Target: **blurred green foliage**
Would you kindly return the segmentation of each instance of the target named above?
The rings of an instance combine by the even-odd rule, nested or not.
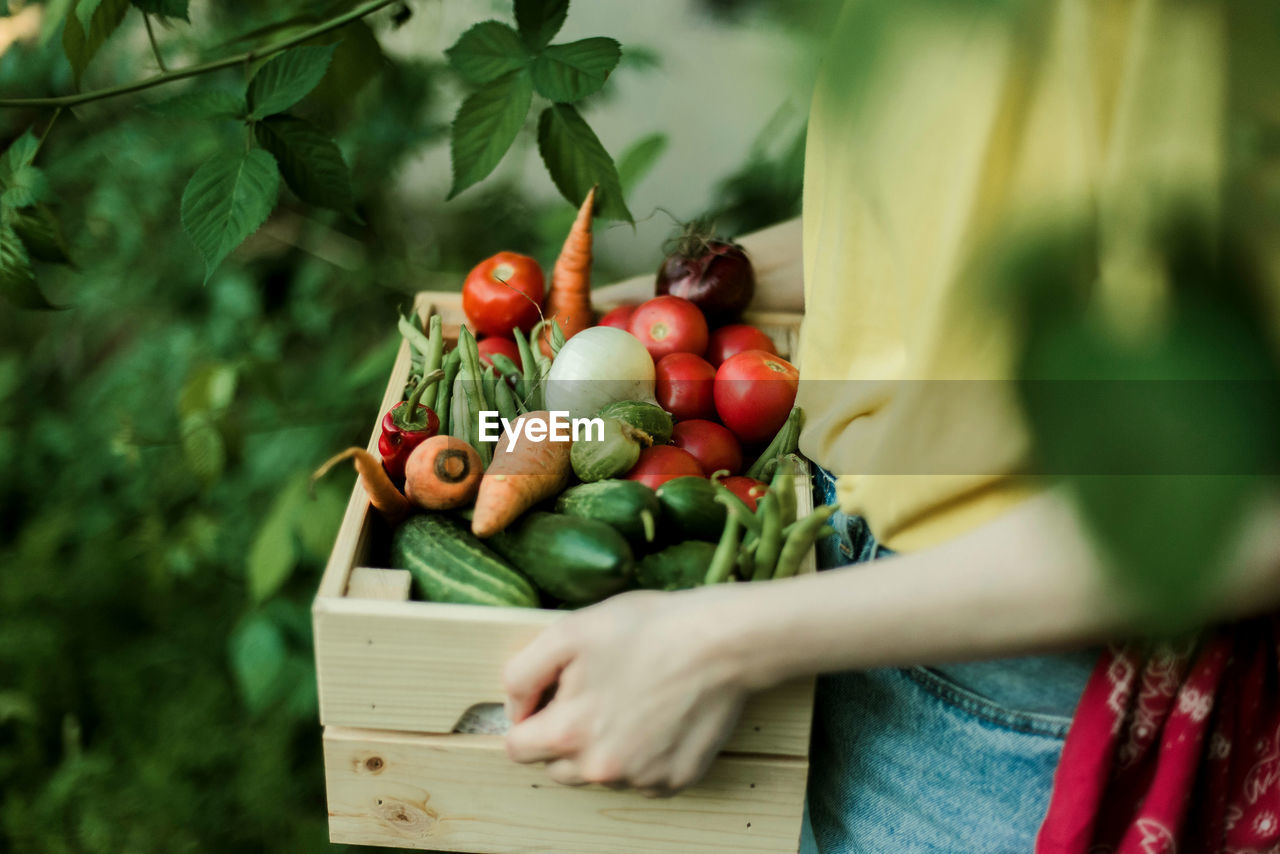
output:
[[[405,163],[449,147],[449,122],[464,83],[440,55],[392,59],[378,41],[404,14],[394,8],[314,40],[336,45],[324,79],[289,112],[334,138],[349,169],[353,216],[307,205],[285,186],[268,224],[204,278],[202,258],[178,222],[183,187],[213,152],[244,144],[244,128],[173,99],[205,90],[245,91],[246,71],[238,67],[61,113],[35,160],[49,184],[42,204],[60,227],[44,242],[64,250],[70,267],[31,251],[40,289],[56,311],[0,310],[0,782],[0,851],[33,852],[328,851],[309,604],[354,478],[336,473],[308,494],[308,473],[334,450],[366,442],[399,339],[394,319],[419,288],[455,289],[474,262],[501,249],[518,248],[550,263],[575,212],[565,201],[534,201],[499,173],[445,206],[441,198],[406,198],[397,187]],[[178,22],[158,28],[165,57],[207,61],[297,31],[355,3],[290,0],[263,4],[224,0],[201,5],[199,30]],[[20,43],[0,54],[0,94],[17,97],[75,91],[55,26],[42,41]],[[137,10],[129,10],[117,34],[105,40],[85,75],[94,87],[136,80],[154,70]],[[666,146],[661,133],[635,140],[618,158],[624,192],[641,180]],[[48,126],[49,110],[0,110],[0,152],[33,128],[35,138]],[[624,273],[600,258],[595,277],[603,283]],[[776,221],[791,209],[758,212]],[[75,5],[49,3],[51,16]],[[620,73],[644,73],[655,60]]]

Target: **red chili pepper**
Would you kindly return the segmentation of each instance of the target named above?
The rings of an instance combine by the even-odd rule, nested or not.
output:
[[[402,481],[405,475],[405,464],[412,451],[422,442],[438,433],[439,427],[439,418],[431,408],[419,402],[426,391],[444,376],[443,370],[436,370],[424,377],[408,400],[397,404],[384,415],[378,446],[384,468],[393,480]]]

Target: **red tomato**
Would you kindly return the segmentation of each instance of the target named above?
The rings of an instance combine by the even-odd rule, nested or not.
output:
[[[701,356],[706,349],[709,332],[705,317],[695,304],[683,298],[666,295],[649,300],[635,309],[628,330],[643,342],[655,362],[670,353],[685,352]]]
[[[761,350],[749,350],[730,356],[717,370],[714,386],[715,405],[721,421],[745,444],[770,440],[785,421],[794,404],[798,383],[798,371],[792,364],[775,355]]]
[[[719,470],[727,470],[729,475],[737,473],[742,467],[742,452],[740,444],[728,429],[712,421],[700,419],[681,421],[674,426],[672,440],[674,445],[687,451],[697,459],[705,475],[709,476]]]
[[[734,324],[718,328],[710,334],[706,357],[710,364],[718,366],[726,359],[735,354],[747,350],[760,350],[774,354],[778,352],[771,338],[758,328],[745,324]]]
[[[714,384],[716,369],[700,357],[690,353],[672,353],[660,359],[655,368],[655,395],[658,403],[671,414],[675,421],[690,419],[715,417]]]
[[[638,306],[632,305],[622,305],[612,309],[602,316],[597,325],[604,326],[611,326],[622,329],[625,331],[629,330],[630,321]]]
[[[768,491],[768,486],[764,482],[745,476],[735,476],[722,478],[719,482],[740,498],[754,512],[757,508],[757,501]]]
[[[475,267],[468,275],[463,286],[461,302],[470,327],[478,334],[506,337],[517,327],[527,332],[537,323],[544,292],[544,277],[539,265],[533,258],[513,252],[500,252]]]
[[[695,456],[680,448],[669,445],[656,445],[642,450],[638,461],[625,477],[645,484],[652,488],[656,489],[668,480],[683,476],[703,476],[702,468]]]
[[[506,356],[514,362],[518,367],[523,367],[518,348],[513,339],[493,336],[481,339],[477,344],[480,360],[487,364],[493,364],[489,354],[498,353]]]

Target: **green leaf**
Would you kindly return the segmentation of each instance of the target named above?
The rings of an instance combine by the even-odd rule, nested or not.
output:
[[[128,0],[81,0],[81,3],[96,3],[89,26],[84,26],[81,22],[78,9],[76,15],[68,15],[64,23],[62,40],[64,51],[72,68],[75,85],[79,85],[83,73],[106,39],[117,29],[129,7]]]
[[[184,459],[189,470],[204,484],[211,485],[220,478],[226,464],[226,448],[223,436],[207,413],[198,412],[182,418],[180,438]]]
[[[182,225],[205,260],[206,281],[228,253],[259,227],[274,207],[278,190],[279,174],[273,157],[261,148],[241,153],[224,152],[214,156],[197,170],[184,191],[181,206]]]
[[[11,174],[32,163],[39,146],[39,140],[29,128],[23,135],[13,142],[6,153],[8,167],[7,172]]]
[[[188,10],[189,0],[131,0],[132,5],[144,12],[171,18],[177,18],[189,22],[189,14]]]
[[[619,156],[617,166],[620,182],[624,192],[630,193],[634,188],[650,171],[665,150],[668,143],[668,135],[661,133],[653,133],[636,141]]]
[[[604,37],[593,37],[569,43],[549,46],[535,59],[531,67],[532,82],[539,94],[555,102],[573,102],[594,93],[602,87],[621,56],[620,45],[616,40]]]
[[[27,250],[7,218],[0,220],[0,295],[17,308],[47,310],[56,308],[45,299],[37,286]]]
[[[257,119],[284,111],[299,101],[318,85],[328,69],[336,44],[296,47],[275,57],[263,65],[254,76],[249,86],[247,96],[252,118]]]
[[[233,401],[238,384],[239,376],[236,366],[228,363],[221,362],[206,365],[195,371],[186,381],[179,395],[178,406],[179,415],[184,418],[203,414],[216,418],[223,414]]]
[[[567,16],[569,0],[515,0],[515,14],[520,34],[531,50],[539,50],[547,45],[561,28]]]
[[[279,590],[291,574],[296,564],[297,556],[293,528],[293,508],[290,502],[281,501],[291,495],[292,490],[286,490],[277,500],[269,514],[255,536],[248,555],[246,570],[249,592],[253,602],[262,602]]]
[[[92,28],[93,16],[101,4],[102,0],[79,0],[74,7],[74,14],[82,29],[87,32]]]
[[[573,106],[565,104],[556,104],[545,109],[539,118],[538,131],[539,150],[553,181],[564,197],[574,205],[580,204],[592,186],[597,186],[596,209],[600,216],[633,222],[632,216],[625,203],[618,174],[612,160],[594,133]]]
[[[475,84],[484,84],[512,71],[525,67],[529,61],[528,52],[518,33],[506,24],[491,20],[479,23],[470,28],[445,52],[451,66],[468,81]]]
[[[356,218],[348,168],[336,143],[332,139],[308,122],[291,116],[277,115],[255,124],[255,131],[259,144],[273,155],[287,184],[300,199],[309,204],[333,209]]]
[[[21,208],[33,205],[45,199],[48,192],[47,180],[42,171],[31,165],[25,165],[18,169],[4,182],[6,189],[0,197],[0,203],[13,208]]]
[[[453,183],[448,198],[454,197],[492,172],[511,145],[522,126],[532,100],[532,87],[528,73],[521,70],[509,73],[487,84],[467,98],[460,107],[453,122],[451,140]]]
[[[278,678],[287,659],[285,641],[279,628],[263,614],[254,614],[245,617],[232,633],[228,641],[231,667],[246,705],[254,714],[263,711],[279,694]]]
[[[318,488],[314,499],[309,499],[296,515],[296,531],[304,554],[319,562],[326,560],[333,548],[338,529],[345,511],[350,490],[343,491],[333,486]]]
[[[248,111],[247,104],[243,96],[229,91],[216,89],[204,89],[185,92],[164,100],[148,104],[148,109],[157,114],[165,117],[187,119],[228,118],[242,118]]]
[[[70,263],[69,250],[57,220],[50,209],[44,205],[38,205],[33,208],[12,211],[10,215],[14,231],[25,245],[33,259],[50,263]]]

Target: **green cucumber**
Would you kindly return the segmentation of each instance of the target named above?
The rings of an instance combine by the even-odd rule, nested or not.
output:
[[[449,516],[435,513],[422,513],[411,517],[397,528],[392,538],[390,566],[410,571],[416,591],[428,601],[469,604],[522,607],[539,607],[539,596],[530,581],[472,534],[463,523]]]
[[[647,555],[640,561],[636,573],[636,579],[640,588],[673,591],[701,586],[713,561],[717,547],[711,543],[698,540],[688,540]]]
[[[615,418],[602,418],[601,438],[584,438],[573,442],[570,455],[572,469],[579,479],[588,483],[616,477],[629,471],[639,459],[642,444],[648,444],[648,436],[621,419]]]
[[[595,602],[627,588],[635,569],[632,552],[622,534],[606,523],[590,519],[539,511],[527,514],[505,530],[489,538],[487,542],[498,552],[531,577],[540,588],[558,599],[577,604]]]
[[[661,506],[664,533],[670,533],[672,540],[692,539],[718,542],[725,526],[726,507],[715,499],[717,492],[715,486],[706,478],[691,475],[675,478],[665,482],[655,492]]]
[[[669,443],[673,432],[673,422],[671,416],[656,403],[632,400],[611,403],[602,408],[596,415],[603,418],[618,418],[646,434],[651,440],[653,444],[660,445]]]
[[[555,508],[558,513],[604,522],[619,531],[635,548],[654,540],[655,525],[661,511],[657,497],[650,487],[637,481],[609,479],[575,486],[562,493],[557,500]]]

